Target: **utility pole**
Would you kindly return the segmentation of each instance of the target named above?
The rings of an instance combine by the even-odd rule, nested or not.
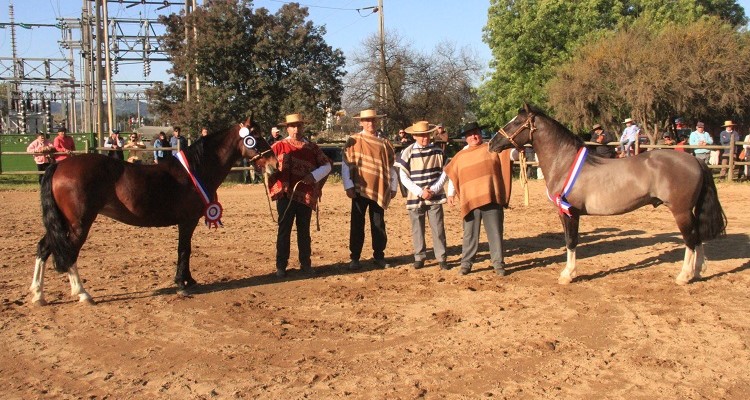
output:
[[[190,0],[185,0],[185,16],[184,33],[186,50],[187,48],[188,50],[190,41],[189,36],[189,27],[187,21],[191,11],[191,5]],[[189,71],[189,67],[185,74],[186,92],[186,100],[189,102],[191,99],[191,79]]]
[[[110,46],[108,9],[108,1],[104,0],[102,3],[103,7],[103,27],[105,47],[104,49],[105,59],[105,69],[107,93],[108,115],[108,123],[109,133],[116,129],[115,124],[116,120],[115,109],[115,100],[112,85],[111,60],[110,57]]]
[[[387,103],[386,76],[385,51],[385,37],[383,4],[383,0],[378,0],[379,23],[380,45],[380,63],[381,69],[379,86],[379,90],[381,111],[384,110]],[[382,125],[382,118],[381,123]]]

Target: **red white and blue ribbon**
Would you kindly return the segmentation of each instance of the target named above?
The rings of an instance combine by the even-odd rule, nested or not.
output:
[[[183,151],[181,151],[175,155],[186,170],[205,205],[204,213],[205,217],[205,223],[209,228],[217,228],[223,225],[220,219],[223,213],[223,209],[217,198],[213,202],[201,183],[199,182],[197,178],[193,173],[188,161]]]
[[[563,189],[561,193],[559,193],[553,198],[547,193],[548,197],[558,208],[560,213],[565,214],[570,217],[572,217],[570,210],[571,206],[567,201],[567,197],[574,185],[576,181],[587,155],[587,147],[581,147],[578,152],[575,160],[571,167]]]

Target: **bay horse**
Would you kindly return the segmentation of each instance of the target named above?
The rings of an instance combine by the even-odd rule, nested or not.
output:
[[[196,284],[190,272],[191,239],[197,224],[204,212],[209,215],[209,207],[194,183],[194,178],[203,185],[204,191],[216,201],[216,190],[226,177],[237,160],[248,157],[259,168],[265,168],[270,174],[276,167],[276,158],[269,145],[256,130],[237,126],[203,137],[181,152],[192,173],[192,177],[176,156],[154,165],[141,165],[129,163],[99,154],[86,154],[70,157],[49,167],[43,177],[41,188],[42,219],[46,232],[38,243],[31,289],[33,304],[45,305],[43,284],[46,261],[52,255],[57,272],[67,272],[71,287],[71,296],[78,296],[80,302],[94,303],[93,299],[84,289],[77,268],[79,252],[98,213],[129,225],[144,227],[162,227],[178,225],[179,239],[175,282],[180,293],[186,293],[187,288]],[[213,217],[221,214],[220,205],[212,209]],[[244,125],[250,126],[249,118]]]
[[[576,248],[578,241],[579,218],[583,215],[617,215],[626,213],[649,204],[655,207],[664,204],[673,214],[686,246],[683,266],[676,279],[677,284],[685,284],[699,277],[705,261],[703,242],[725,234],[727,219],[721,206],[711,172],[705,164],[690,154],[668,150],[648,151],[632,157],[616,159],[608,159],[592,155],[580,163],[579,172],[571,187],[567,183],[584,142],[557,121],[537,109],[525,104],[523,109],[494,136],[489,144],[490,151],[498,152],[511,147],[520,148],[530,142],[536,153],[539,166],[543,172],[549,198],[558,205],[566,241],[567,263],[558,280],[559,284],[569,284],[576,276]],[[560,201],[567,202],[569,215],[560,206]],[[569,186],[566,195],[562,195],[565,186]]]

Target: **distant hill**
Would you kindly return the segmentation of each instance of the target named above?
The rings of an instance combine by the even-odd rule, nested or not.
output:
[[[138,113],[137,107],[140,102],[140,115],[145,118],[150,118],[151,114],[149,113],[147,103],[143,101],[129,100],[121,100],[116,102],[116,115],[137,115]],[[63,104],[58,102],[53,102],[51,105],[51,113],[63,113]],[[77,111],[80,112],[81,104],[77,103]]]

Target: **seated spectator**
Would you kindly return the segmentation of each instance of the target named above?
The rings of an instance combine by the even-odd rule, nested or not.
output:
[[[137,133],[132,133],[129,138],[128,142],[122,148],[130,149],[127,161],[136,164],[141,164],[142,162],[139,152],[132,149],[145,149],[146,147],[145,143],[138,137]]]

